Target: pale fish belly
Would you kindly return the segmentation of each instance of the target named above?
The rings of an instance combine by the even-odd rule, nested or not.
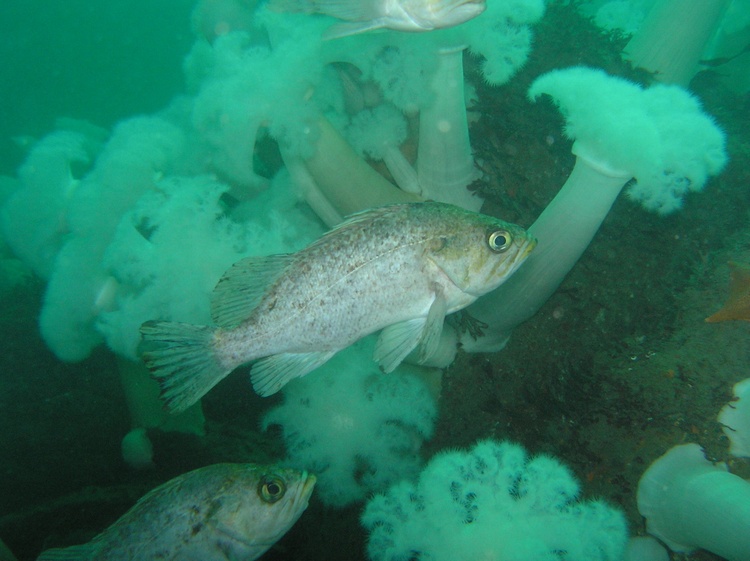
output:
[[[263,545],[252,545],[249,541],[226,535],[205,524],[206,516],[200,509],[209,507],[200,503],[200,498],[196,497],[196,502],[188,504],[166,504],[150,510],[148,517],[124,520],[107,529],[90,543],[80,547],[83,556],[69,558],[93,561],[225,561],[229,558],[244,561],[253,561],[261,556],[268,548]],[[63,550],[73,555],[76,547]]]
[[[114,537],[108,546],[86,561],[225,561],[229,558],[244,561],[255,561],[268,549],[264,547],[254,547],[236,540],[214,534],[198,538],[186,535],[173,537],[168,534],[146,545],[137,547],[129,546],[130,540],[137,539],[137,536],[119,535]],[[231,557],[226,556],[229,551]]]

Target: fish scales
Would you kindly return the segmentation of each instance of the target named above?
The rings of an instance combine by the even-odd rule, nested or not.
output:
[[[427,263],[422,257],[425,242],[433,233],[407,214],[405,207],[396,212],[386,213],[373,219],[366,228],[346,227],[297,255],[284,276],[268,290],[268,295],[241,328],[231,332],[234,340],[230,343],[227,332],[220,333],[227,346],[232,345],[233,359],[245,361],[258,352],[267,355],[282,351],[303,353],[312,343],[323,349],[339,349],[356,341],[366,332],[373,332],[372,323],[381,327],[412,316],[408,308],[415,308],[415,298],[419,298],[416,308],[424,308],[424,299],[431,299]],[[247,342],[258,338],[262,332],[265,349],[246,349]],[[393,232],[399,223],[410,223],[414,228]],[[393,291],[393,278],[399,278],[399,290]],[[385,292],[389,295],[387,299],[372,298]]]
[[[87,544],[44,551],[37,561],[184,561],[188,560],[213,561],[252,561],[258,558],[292,526],[306,508],[315,483],[315,477],[299,470],[251,464],[215,464],[180,475],[148,493],[117,521]]]
[[[435,350],[445,315],[458,311],[503,282],[523,261],[536,243],[521,227],[444,203],[429,202],[387,206],[359,213],[296,254],[244,259],[228,270],[216,288],[211,308],[218,327],[193,326],[168,322],[146,322],[141,328],[147,349],[143,358],[161,384],[166,402],[173,410],[183,410],[239,365],[253,361],[251,376],[254,387],[262,395],[271,395],[292,379],[306,374],[361,337],[382,329],[375,356],[385,372],[393,369],[415,348],[420,346],[420,356],[427,357]]]

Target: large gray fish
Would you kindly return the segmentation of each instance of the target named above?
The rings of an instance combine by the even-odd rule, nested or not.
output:
[[[358,339],[382,329],[374,357],[385,372],[391,371],[418,345],[421,359],[430,357],[437,348],[445,316],[463,308],[501,284],[524,261],[536,243],[521,227],[444,203],[428,202],[381,207],[356,214],[298,253],[244,259],[230,268],[214,289],[211,314],[218,327],[154,321],[143,323],[144,360],[161,384],[163,398],[170,409],[180,412],[194,403],[239,365],[255,360],[250,377],[255,390],[263,396],[275,393],[292,379],[306,374]]]
[[[258,558],[289,530],[306,508],[316,480],[314,476],[294,469],[269,467],[252,464],[217,464],[195,470],[177,477],[149,492],[109,528],[84,545],[48,550],[42,553],[37,561],[223,561],[229,560],[252,561]]]

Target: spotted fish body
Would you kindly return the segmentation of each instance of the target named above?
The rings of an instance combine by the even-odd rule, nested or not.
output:
[[[37,561],[224,561],[254,561],[289,530],[306,508],[315,483],[315,477],[293,469],[268,467],[251,464],[217,464],[195,470],[177,477],[151,491],[111,526],[87,544],[44,551]]]
[[[294,254],[244,259],[228,270],[213,292],[212,315],[219,328],[166,322],[146,322],[141,329],[147,350],[143,358],[162,384],[163,396],[171,409],[180,411],[190,406],[237,366],[257,359],[250,372],[254,388],[262,395],[274,394],[290,380],[308,373],[360,338],[382,329],[374,357],[386,372],[392,370],[417,346],[423,359],[435,353],[445,316],[471,304],[480,296],[499,286],[525,259],[536,243],[522,228],[448,204],[431,202],[396,205],[369,210],[354,216],[306,248]]]

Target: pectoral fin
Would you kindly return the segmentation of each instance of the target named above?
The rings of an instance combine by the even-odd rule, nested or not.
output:
[[[442,289],[437,287],[435,291],[435,297],[426,317],[416,318],[388,326],[382,330],[375,349],[374,358],[380,365],[384,372],[389,372],[395,369],[417,346],[421,344],[419,360],[423,361],[434,353],[439,343],[447,308],[447,304]]]
[[[420,364],[435,353],[440,342],[443,326],[447,311],[447,303],[442,287],[436,286],[435,291],[435,299],[430,307],[424,328],[424,332],[420,341],[419,358]]]
[[[384,372],[392,372],[403,360],[420,342],[426,323],[426,318],[416,318],[394,324],[383,329],[376,344],[373,358],[380,366]]]

